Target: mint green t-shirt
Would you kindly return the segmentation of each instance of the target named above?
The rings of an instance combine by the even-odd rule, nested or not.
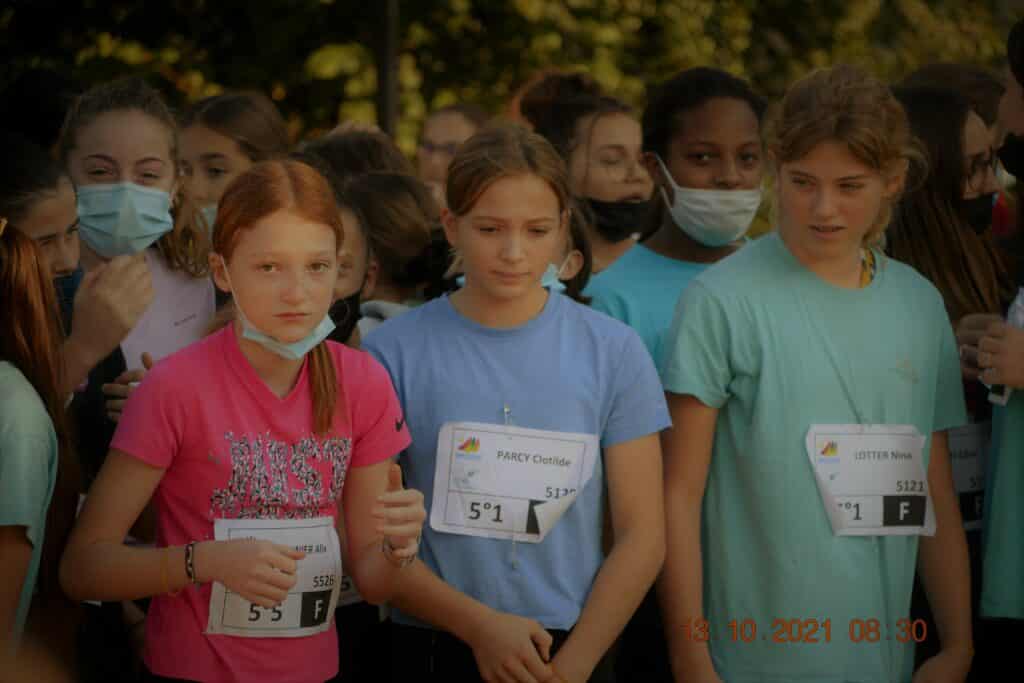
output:
[[[44,405],[32,386],[17,368],[9,362],[0,361],[0,480],[0,526],[23,526],[33,549],[31,559],[15,617],[13,637],[9,641],[16,647],[23,631],[33,593],[35,588],[43,542],[47,514],[56,479],[58,458],[58,445],[52,423]]]
[[[682,296],[673,322],[662,380],[667,392],[690,395],[719,410],[703,506],[702,537],[705,613],[710,624],[712,660],[725,683],[906,683],[912,676],[912,645],[900,643],[900,620],[908,619],[918,543],[913,536],[841,537],[832,533],[805,449],[804,439],[812,424],[912,424],[926,437],[925,464],[932,433],[966,423],[955,339],[940,296],[931,284],[904,264],[879,256],[876,276],[865,289],[848,290],[829,285],[799,263],[777,235],[771,233],[699,275]],[[878,642],[869,643],[872,620],[877,620]],[[789,620],[800,620],[800,626],[788,628]]]
[[[640,336],[657,367],[661,367],[664,343],[680,295],[693,279],[707,268],[707,264],[683,261],[663,256],[639,244],[630,249],[607,268],[594,276],[583,293],[592,298],[591,307],[632,327]]]
[[[1014,390],[1005,408],[996,407],[993,414],[993,431],[988,463],[984,536],[983,577],[980,610],[983,617],[1024,619],[1024,456],[1024,390]]]

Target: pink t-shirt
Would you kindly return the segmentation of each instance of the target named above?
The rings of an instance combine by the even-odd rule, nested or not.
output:
[[[293,390],[282,400],[266,386],[241,352],[231,325],[223,330],[172,355],[155,365],[127,402],[112,443],[113,448],[166,470],[152,500],[157,514],[157,546],[174,546],[213,538],[215,518],[305,518],[335,516],[348,467],[376,464],[397,454],[411,442],[387,371],[368,354],[327,342],[346,396],[327,435],[315,437],[307,360]],[[205,634],[212,584],[184,588],[178,595],[153,597],[147,619],[145,661],[152,672],[162,676],[212,682],[267,681],[278,683],[324,681],[338,673],[337,630],[300,638],[248,638]]]

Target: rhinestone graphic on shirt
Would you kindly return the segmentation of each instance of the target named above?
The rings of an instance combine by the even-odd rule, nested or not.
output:
[[[212,516],[239,519],[306,519],[320,516],[322,505],[335,503],[341,494],[351,457],[351,442],[350,438],[330,437],[322,440],[312,436],[306,437],[291,445],[271,438],[269,433],[253,436],[245,435],[237,436],[229,430],[224,437],[229,444],[231,474],[226,487],[214,489],[210,499]],[[317,467],[321,463],[329,464],[329,481],[323,481],[324,467]]]

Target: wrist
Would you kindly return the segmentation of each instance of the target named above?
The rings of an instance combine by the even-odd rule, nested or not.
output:
[[[113,349],[102,349],[82,331],[87,326],[83,324],[73,327],[65,342],[65,352],[71,355],[83,366],[91,369],[100,363]]]
[[[193,564],[195,580],[196,585],[211,582],[215,580],[217,575],[216,566],[217,549],[219,545],[218,541],[201,541],[195,543],[193,551]]]
[[[476,641],[486,630],[487,625],[492,623],[500,616],[499,612],[469,597],[470,603],[463,619],[454,620],[450,630],[457,638],[471,647],[474,647]]]

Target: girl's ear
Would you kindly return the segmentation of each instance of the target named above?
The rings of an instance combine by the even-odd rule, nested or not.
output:
[[[368,262],[364,283],[360,295],[360,301],[371,301],[374,294],[380,271],[380,263],[376,256],[371,256]]]
[[[440,219],[446,239],[453,249],[458,249],[457,238],[457,217],[446,207],[441,209]]]
[[[909,168],[909,160],[905,159],[901,159],[895,162],[891,170],[885,175],[885,185],[884,194],[887,199],[892,200],[899,196],[904,189]]]
[[[566,257],[557,275],[559,280],[564,281],[571,280],[578,275],[584,264],[584,258],[582,252],[577,249],[573,249]]]
[[[226,293],[230,293],[231,289],[226,271],[226,265],[224,260],[219,254],[211,252],[208,257],[209,268],[214,282],[219,289]]]

